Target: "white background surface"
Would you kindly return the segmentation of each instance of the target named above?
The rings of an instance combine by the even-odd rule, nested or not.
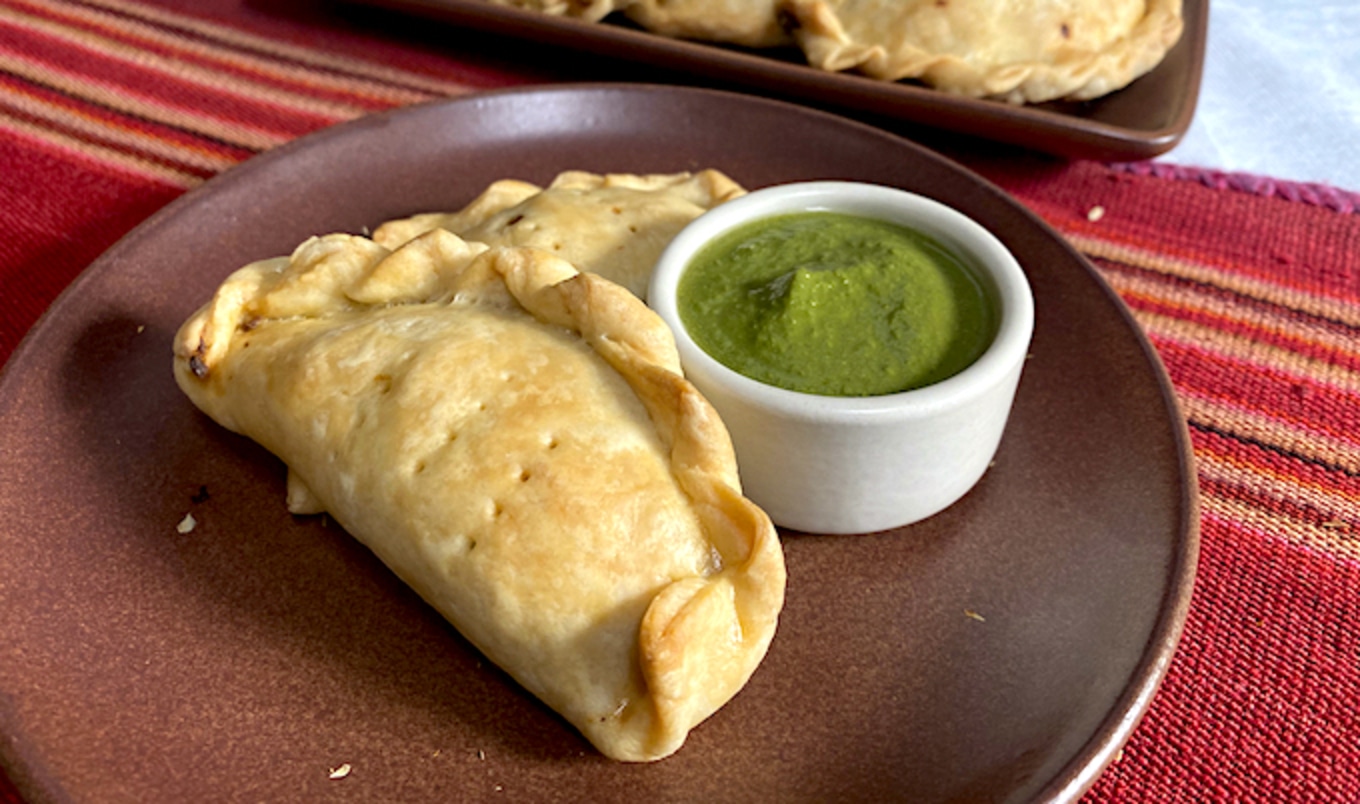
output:
[[[1326,184],[1345,190],[1360,191],[1360,0],[1211,0],[1206,62],[1195,119],[1181,143],[1157,161],[1237,172],[1245,172],[1302,182]]]

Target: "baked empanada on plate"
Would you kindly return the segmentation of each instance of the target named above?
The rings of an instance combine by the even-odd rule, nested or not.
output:
[[[777,535],[767,516],[741,494],[731,442],[713,408],[681,375],[671,331],[635,295],[543,251],[471,244],[436,228],[393,252],[365,238],[337,234],[308,240],[290,257],[254,263],[235,272],[183,326],[175,339],[174,377],[193,403],[222,425],[257,441],[289,465],[289,504],[298,513],[328,512],[498,665],[573,724],[608,757],[632,761],[656,760],[678,749],[689,731],[740,691],[768,649],[784,597],[785,569]]]
[[[495,182],[460,212],[427,213],[382,224],[372,235],[375,241],[391,249],[432,228],[443,228],[467,240],[498,246],[531,246],[553,253],[585,272],[592,272],[621,285],[644,299],[653,266],[666,246],[685,225],[709,209],[746,191],[721,172],[710,169],[694,173],[640,175],[622,174],[599,175],[578,171],[563,172],[546,189],[521,181],[507,180]]]
[[[881,80],[917,79],[940,90],[962,95],[1031,103],[1060,99],[1088,100],[1122,88],[1157,65],[1182,32],[1181,0],[782,0],[789,17],[795,22],[794,35],[812,65],[830,71],[857,70]]]

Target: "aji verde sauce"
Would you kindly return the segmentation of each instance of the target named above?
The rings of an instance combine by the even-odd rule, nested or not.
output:
[[[777,216],[747,224],[715,240],[695,255],[681,277],[677,293],[680,316],[689,334],[703,350],[734,371],[769,384],[800,392],[836,396],[871,396],[910,390],[949,378],[975,361],[990,345],[997,327],[993,303],[970,270],[926,235],[896,224],[839,213],[811,212]]]

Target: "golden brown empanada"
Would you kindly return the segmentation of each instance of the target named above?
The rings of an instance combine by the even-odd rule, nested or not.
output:
[[[791,45],[793,41],[778,19],[775,8],[780,0],[627,0],[621,4],[624,15],[652,33],[672,37],[739,45],[758,48]]]
[[[710,405],[680,374],[672,335],[659,318],[628,291],[542,251],[471,244],[436,228],[394,252],[364,238],[336,234],[306,241],[289,257],[255,263],[236,271],[182,327],[175,341],[174,374],[189,399],[217,422],[262,444],[289,465],[289,502],[296,513],[327,511],[496,663],[585,734],[606,755],[624,761],[654,760],[676,751],[692,728],[740,690],[768,649],[783,600],[785,573],[781,548],[767,515],[742,496],[728,433]]]
[[[614,11],[619,11],[652,33],[668,36],[756,47],[790,45],[792,41],[777,19],[775,11],[776,0],[488,0],[493,4],[513,7],[595,23]]]
[[[374,240],[391,249],[432,228],[443,228],[465,239],[494,246],[532,246],[562,257],[582,271],[595,273],[623,286],[644,299],[653,266],[668,243],[689,222],[711,208],[746,191],[719,171],[709,169],[694,173],[641,175],[619,174],[599,175],[574,170],[558,175],[546,189],[518,181],[496,181],[462,211],[447,213],[427,213],[382,224],[374,233]]]
[[[617,8],[616,0],[487,0],[493,4],[517,8],[557,16],[579,19],[590,22],[598,21]]]
[[[856,70],[884,80],[917,79],[940,90],[968,96],[998,98],[1014,102],[1041,102],[1060,98],[1089,99],[1117,90],[1156,66],[1179,37],[1182,29],[1181,0],[783,0],[785,10],[796,24],[794,35],[812,65],[830,71]]]

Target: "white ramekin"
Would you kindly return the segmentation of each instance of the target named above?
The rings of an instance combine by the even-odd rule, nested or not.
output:
[[[657,263],[649,288],[649,303],[674,331],[685,375],[714,405],[731,432],[745,493],[783,527],[806,532],[840,534],[877,531],[913,523],[937,513],[961,498],[983,475],[999,446],[1028,349],[1033,327],[1033,299],[1026,277],[1014,257],[991,232],[956,210],[919,195],[878,185],[843,182],[809,182],[768,187],[725,203],[697,218],[676,236]],[[995,340],[979,359],[957,375],[916,390],[871,397],[832,397],[785,390],[745,377],[709,356],[688,336],[678,311],[675,289],[688,263],[703,246],[727,231],[759,218],[805,211],[832,211],[891,221],[926,233],[974,270],[998,306],[999,322]]]

